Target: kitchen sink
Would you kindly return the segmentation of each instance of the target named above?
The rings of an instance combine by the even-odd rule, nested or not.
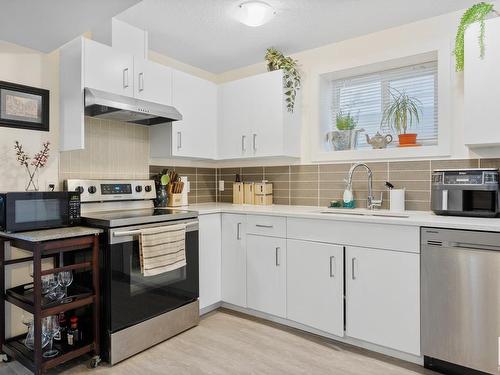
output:
[[[335,210],[328,210],[322,211],[319,213],[324,214],[344,215],[355,216],[370,216],[383,217],[404,218],[409,218],[409,215],[394,213],[387,212],[367,211],[352,211],[345,209],[337,209]]]

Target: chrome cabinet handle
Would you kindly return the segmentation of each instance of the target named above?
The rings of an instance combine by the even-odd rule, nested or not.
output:
[[[125,68],[124,70],[123,68],[123,88],[128,88],[129,86],[129,78],[128,76],[129,68]]]
[[[242,135],[241,140],[241,148],[244,153],[246,150],[246,136],[244,135]]]
[[[257,134],[253,134],[253,150],[256,151],[257,151],[257,146],[256,142]]]
[[[351,272],[352,280],[356,280],[355,269],[355,264],[356,258],[353,257],[351,261],[351,268],[352,268]]]
[[[280,266],[280,247],[276,247],[275,254],[275,258],[276,266]]]
[[[335,277],[334,272],[334,266],[335,256],[330,256],[330,277],[333,278]]]
[[[257,227],[264,228],[269,228],[267,229],[273,228],[273,225],[267,225],[259,224],[254,225]]]
[[[237,224],[237,240],[241,240],[241,225],[242,223],[240,222],[238,223]]]
[[[138,78],[138,82],[139,90],[140,92],[144,90],[144,74],[142,71],[140,74],[139,72]]]
[[[177,132],[177,148],[180,149],[182,148],[182,134],[179,130],[179,132]]]

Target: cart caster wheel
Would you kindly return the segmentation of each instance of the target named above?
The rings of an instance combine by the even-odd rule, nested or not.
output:
[[[1,361],[7,363],[5,362],[10,362],[11,360],[11,358],[6,354],[0,354],[0,359]]]
[[[89,365],[89,367],[93,369],[98,367],[101,360],[100,356],[95,356],[90,360]]]

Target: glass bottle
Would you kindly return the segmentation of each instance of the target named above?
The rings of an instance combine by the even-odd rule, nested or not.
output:
[[[70,318],[70,327],[67,331],[67,342],[69,346],[75,346],[77,345],[80,338],[79,336],[78,321],[78,317],[74,316]]]

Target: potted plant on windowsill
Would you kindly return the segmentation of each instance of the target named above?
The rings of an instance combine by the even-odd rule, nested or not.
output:
[[[391,102],[385,109],[383,113],[381,127],[386,124],[394,131],[398,134],[400,147],[404,147],[417,146],[417,133],[408,133],[408,130],[414,125],[418,125],[422,112],[421,107],[422,103],[417,98],[407,95],[405,91],[401,91],[394,89],[390,89]]]
[[[335,117],[336,126],[337,130],[335,131],[328,132],[326,136],[328,142],[331,142],[335,151],[338,151],[354,149],[357,147],[357,139],[359,133],[364,131],[364,129],[356,129],[357,124],[358,122],[356,118],[349,113],[344,113],[340,110]]]

